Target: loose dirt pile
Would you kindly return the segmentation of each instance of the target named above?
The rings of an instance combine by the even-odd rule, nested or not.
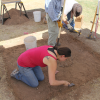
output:
[[[4,23],[5,25],[17,25],[17,24],[21,24],[27,21],[29,21],[29,19],[23,14],[23,12],[21,12],[21,16],[20,16],[20,10],[18,10],[13,8],[12,9],[8,11],[8,13],[5,13],[4,18],[8,18],[9,16],[8,16],[8,13],[9,13],[10,17],[9,19],[6,20]],[[11,18],[11,19],[10,19]]]

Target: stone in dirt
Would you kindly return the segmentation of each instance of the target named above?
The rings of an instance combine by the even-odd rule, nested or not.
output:
[[[8,11],[9,15],[10,15],[11,19],[10,18],[5,21],[4,24],[7,25],[14,25],[21,24],[27,21],[29,21],[29,20],[23,13],[22,11],[21,13],[21,17],[20,14],[20,10],[19,10],[12,8],[12,9]],[[9,17],[7,13],[5,13],[4,18],[5,18]]]

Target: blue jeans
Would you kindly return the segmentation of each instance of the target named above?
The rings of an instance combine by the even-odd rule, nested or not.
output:
[[[74,20],[74,16],[73,19],[71,23],[70,24],[73,28],[73,30],[75,25]],[[70,11],[67,15],[68,21],[69,21],[71,16],[71,12]]]
[[[40,81],[44,80],[44,76],[42,71],[40,67],[41,66],[32,67],[34,68],[26,67],[22,67],[17,64],[19,71],[19,73],[18,73],[14,76],[16,79],[21,81],[32,87],[37,87],[39,84],[38,80],[39,81]]]

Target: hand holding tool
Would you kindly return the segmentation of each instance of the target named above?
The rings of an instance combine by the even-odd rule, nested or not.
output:
[[[67,86],[70,87],[75,86],[75,84],[73,83],[71,83]]]
[[[69,24],[67,24],[67,26],[69,30],[73,30],[73,27]]]
[[[57,21],[59,29],[61,27],[62,29],[63,23],[62,25],[61,20],[59,20]]]
[[[69,18],[71,19],[67,22],[70,24],[72,22],[73,18]]]
[[[61,28],[60,26],[59,31],[57,42],[55,46],[57,46],[59,43],[60,36]],[[64,13],[65,4],[66,0],[64,0],[63,13],[62,11],[61,23],[62,25],[62,21]]]

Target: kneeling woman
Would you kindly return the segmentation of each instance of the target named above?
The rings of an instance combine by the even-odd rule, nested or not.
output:
[[[71,56],[71,50],[69,48],[65,47],[58,48],[46,45],[44,46],[42,46],[34,48],[28,50],[23,53],[18,57],[17,64],[19,71],[16,69],[11,73],[11,77],[13,77],[17,79],[18,80],[22,81],[28,85],[32,87],[37,87],[39,84],[38,80],[39,81],[40,81],[44,80],[44,76],[42,71],[40,67],[44,67],[48,66],[48,73],[49,81],[50,85],[56,85],[54,86],[61,85],[68,86],[70,83],[64,80],[57,80],[55,79],[55,75],[57,67],[57,61],[55,60],[64,61],[69,57]]]

